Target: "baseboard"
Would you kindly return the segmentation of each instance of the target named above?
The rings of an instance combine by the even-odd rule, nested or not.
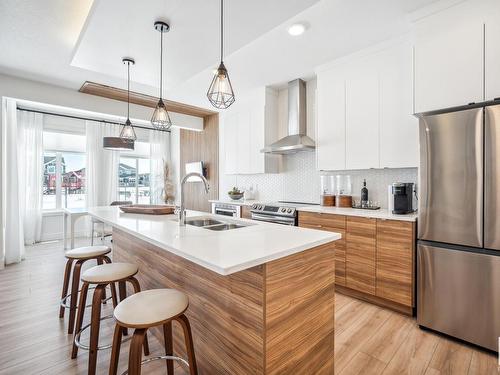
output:
[[[62,232],[58,233],[43,234],[41,238],[41,242],[48,241],[62,240],[63,238],[63,233]],[[75,232],[74,236],[75,240],[76,238],[81,237],[90,238],[89,233],[89,231],[77,231],[79,232]],[[68,237],[68,241],[70,241],[69,235]]]
[[[406,306],[395,302],[391,301],[372,295],[371,295],[336,284],[335,287],[336,292],[352,297],[383,307],[388,308],[397,312],[410,316],[414,316],[414,311],[413,307]]]

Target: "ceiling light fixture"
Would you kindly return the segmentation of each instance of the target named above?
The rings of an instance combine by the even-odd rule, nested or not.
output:
[[[301,23],[294,23],[296,24],[292,24],[288,29],[288,33],[293,36],[298,36],[304,33],[306,29],[305,25]]]
[[[221,59],[220,64],[215,73],[207,92],[208,99],[213,106],[219,109],[226,109],[235,102],[235,97],[231,82],[226,68],[223,62],[223,0],[221,0],[221,14],[220,53]]]
[[[163,60],[163,34],[170,30],[170,26],[166,23],[162,21],[156,21],[154,24],[155,29],[160,32],[160,78],[159,99],[158,103],[154,111],[152,116],[151,121],[152,126],[156,129],[163,130],[168,130],[171,128],[172,124],[170,117],[162,98],[162,87]]]
[[[127,151],[134,150],[135,146],[135,141],[137,138],[135,131],[132,124],[130,120],[130,65],[136,62],[131,58],[123,58],[122,60],[123,64],[127,64],[127,118],[123,126],[119,137],[103,137],[103,148],[108,150],[119,151]]]

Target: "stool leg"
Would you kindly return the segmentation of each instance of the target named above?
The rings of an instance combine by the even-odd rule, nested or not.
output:
[[[186,316],[183,314],[174,319],[179,322],[182,326],[185,340],[186,349],[188,356],[190,375],[196,375],[198,374],[193,342],[192,337],[190,325],[188,320]]]
[[[146,332],[146,329],[135,329],[130,345],[128,370],[129,375],[140,375],[141,373],[142,349]]]
[[[75,335],[81,330],[83,323],[84,314],[86,307],[87,296],[89,285],[88,283],[84,282],[81,289],[79,302],[78,305],[78,313],[76,321],[75,331]],[[74,359],[77,357],[78,352],[78,348],[73,339],[73,342],[71,358]]]
[[[68,334],[73,334],[74,330],[76,311],[77,306],[78,292],[80,280],[81,267],[85,260],[78,260],[73,268],[72,285],[71,293],[70,310],[68,325]]]
[[[126,286],[125,281],[119,281],[118,283],[118,287],[119,297],[120,301],[123,301],[127,296],[126,290]],[[123,328],[123,333],[126,337],[128,334],[128,330],[127,328]]]
[[[116,324],[115,327],[113,339],[112,349],[110,361],[109,375],[116,375],[118,367],[120,352],[122,337],[123,330],[121,326],[118,324]]]
[[[66,296],[68,292],[69,284],[71,273],[71,268],[73,261],[73,259],[68,259],[66,263],[63,281],[63,285],[61,299],[62,299]],[[59,318],[63,318],[64,317],[65,307],[61,306],[60,309],[59,314]]]
[[[111,290],[111,294],[112,298],[113,308],[116,308],[117,304],[118,306],[118,301],[116,288],[115,283],[111,283],[110,286]]]
[[[97,259],[97,263],[98,265],[102,265],[104,262],[104,261],[103,257],[98,257]],[[105,304],[106,304],[106,290],[104,290],[103,294],[102,303]]]
[[[105,284],[99,284],[94,291],[92,306],[91,322],[90,333],[90,344],[88,368],[88,375],[95,375],[96,371],[96,366],[97,360],[99,332],[100,328],[101,306],[102,296],[106,286]]]
[[[130,277],[126,280],[128,281],[132,284],[134,289],[134,293],[139,293],[141,290],[140,285],[138,281],[135,277]],[[147,334],[145,334],[144,343],[144,353],[147,357],[149,354],[149,345],[148,343]]]
[[[173,347],[172,326],[172,322],[170,321],[163,325],[164,340],[165,348],[165,353],[168,357],[173,355]],[[167,370],[167,374],[170,375],[174,375],[174,365],[172,360],[166,360]]]

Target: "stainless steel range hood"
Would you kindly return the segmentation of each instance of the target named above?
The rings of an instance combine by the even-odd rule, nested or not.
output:
[[[283,154],[287,154],[305,151],[315,151],[315,142],[306,135],[306,89],[305,82],[299,78],[288,83],[288,135],[261,150],[262,153]]]

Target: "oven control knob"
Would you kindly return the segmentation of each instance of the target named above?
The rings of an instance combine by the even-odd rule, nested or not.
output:
[[[287,211],[288,213],[292,213],[292,209],[290,207]]]

